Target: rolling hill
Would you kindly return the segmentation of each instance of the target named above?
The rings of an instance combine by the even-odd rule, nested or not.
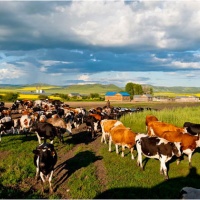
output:
[[[59,86],[38,83],[34,84],[24,85],[19,85],[1,84],[0,87],[0,92],[6,92],[4,91],[10,92],[29,93],[33,93],[35,92],[37,87],[41,87],[39,88],[45,91],[45,94],[51,94],[60,93],[64,94],[75,93],[83,94],[87,95],[93,93],[97,93],[103,96],[106,92],[111,91],[119,92],[125,90],[125,88],[119,87],[113,84],[106,85],[98,84],[91,84],[79,85]],[[157,93],[167,93],[186,94],[195,94],[200,93],[200,87],[167,87],[159,86],[145,85],[153,88],[154,94]]]

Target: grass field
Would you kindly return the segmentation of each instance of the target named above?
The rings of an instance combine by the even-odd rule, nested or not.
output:
[[[60,168],[58,168],[53,177],[53,184],[57,189],[51,196],[47,193],[41,194],[40,189],[40,185],[34,181],[35,169],[33,162],[33,155],[32,151],[38,144],[36,136],[33,134],[27,138],[23,135],[3,135],[0,145],[0,186],[0,194],[1,198],[7,198],[36,199],[40,198],[55,199],[93,199],[97,198],[104,199],[174,199],[178,198],[179,190],[185,186],[189,186],[199,188],[200,168],[199,169],[200,152],[198,147],[192,157],[192,168],[189,168],[187,155],[186,155],[178,166],[176,163],[176,158],[174,158],[167,164],[170,181],[165,181],[163,175],[159,175],[159,170],[160,164],[158,160],[143,158],[145,168],[143,172],[136,164],[136,160],[131,160],[130,151],[126,149],[124,158],[115,153],[114,144],[112,147],[112,152],[108,152],[108,145],[100,143],[100,136],[93,142],[89,141],[84,132],[75,134],[71,137],[65,136],[65,144],[60,144],[56,138],[54,145],[58,153]],[[146,131],[144,122],[146,114],[153,114],[157,116],[159,120],[174,124],[181,127],[185,121],[200,123],[199,116],[200,106],[190,107],[185,107],[179,107],[171,109],[166,108],[159,111],[146,111],[139,113],[135,113],[131,115],[125,115],[121,120],[125,126],[130,127],[133,131],[143,133]],[[101,162],[102,168],[98,168],[97,162]],[[136,158],[138,153],[135,150],[134,154]]]

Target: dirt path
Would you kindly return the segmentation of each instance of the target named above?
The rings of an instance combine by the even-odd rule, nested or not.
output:
[[[77,150],[81,145],[83,149],[87,148],[94,153],[94,157],[101,157],[100,152],[101,143],[100,141],[101,139],[99,134],[97,138],[95,140],[91,141],[87,144],[86,144],[82,142],[78,144],[71,150],[67,152],[65,150],[64,146],[60,147],[58,147],[58,153],[59,157],[58,158],[58,162],[55,168],[54,176],[54,180],[55,192],[56,193],[63,199],[69,199],[70,197],[68,192],[69,192],[68,178],[75,170],[76,169],[72,170],[69,166],[69,160],[73,159],[77,152]],[[103,163],[102,159],[97,159],[94,161],[94,165],[96,168],[96,175],[101,184],[102,189],[101,193],[102,192],[106,190],[107,181],[106,170]],[[73,130],[73,135],[77,134],[77,136],[80,132],[84,132],[87,128],[83,125],[82,124],[79,130]],[[87,143],[87,136],[86,138],[86,143]],[[76,168],[76,166],[73,167]]]

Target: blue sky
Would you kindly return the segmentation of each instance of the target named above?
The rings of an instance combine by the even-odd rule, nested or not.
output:
[[[160,0],[125,1],[121,0],[117,1],[90,0],[78,1],[5,1],[0,1],[0,84],[21,84],[44,83],[56,85],[87,84],[89,83],[112,84],[123,87],[129,82],[133,82],[139,84],[149,84],[155,86],[177,86],[200,87],[200,1],[194,0],[158,1]]]

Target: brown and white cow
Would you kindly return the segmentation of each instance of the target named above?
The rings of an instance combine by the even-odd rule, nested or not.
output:
[[[190,167],[191,165],[191,161],[192,155],[196,148],[199,147],[200,147],[200,138],[197,136],[192,135],[188,133],[184,133],[184,134],[180,132],[172,131],[167,131],[163,133],[162,138],[163,138],[171,142],[180,142],[181,144],[182,152],[188,156],[189,164]]]
[[[114,143],[115,145],[117,155],[119,153],[118,146],[122,146],[122,151],[121,156],[124,157],[124,155],[125,147],[129,148],[131,153],[131,159],[134,159],[133,150],[134,152],[135,141],[136,133],[131,130],[131,129],[126,127],[122,124],[119,125],[114,127],[113,127],[110,132],[109,141],[109,150],[111,153],[111,144]]]
[[[187,132],[185,128],[183,127],[178,127],[172,124],[167,123],[158,121],[152,121],[148,123],[147,134],[150,136],[157,136],[162,138],[162,134],[167,131],[172,131],[185,133]]]
[[[175,155],[178,157],[182,156],[181,155],[181,149],[180,142],[175,142],[177,143],[170,142],[162,138],[156,137],[150,137],[145,134],[138,134],[135,138],[136,142],[136,146],[138,154],[137,162],[138,166],[139,166],[143,169],[142,159],[142,155],[146,156],[145,157],[158,159],[160,162],[160,173],[165,175],[165,179],[167,179],[169,178],[167,172],[166,162],[167,162]]]
[[[122,122],[118,120],[104,119],[105,120],[101,120],[100,124],[102,132],[101,143],[105,142],[104,143],[106,144],[107,143],[106,138],[107,137],[109,137],[111,129],[114,127],[118,126],[118,125],[122,124]]]

